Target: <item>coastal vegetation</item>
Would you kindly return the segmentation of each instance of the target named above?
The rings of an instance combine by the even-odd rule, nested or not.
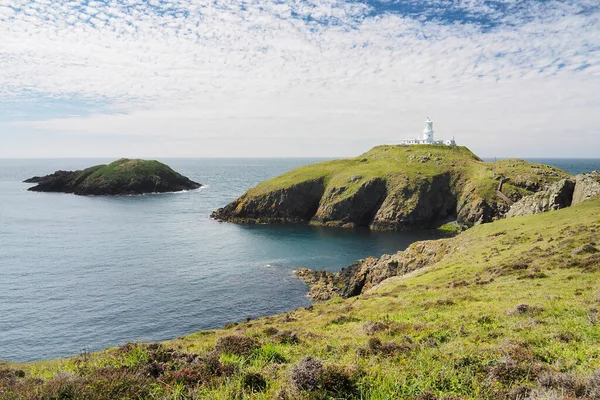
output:
[[[400,230],[415,227],[431,227],[453,217],[462,225],[470,226],[479,223],[492,221],[505,215],[513,203],[540,190],[549,184],[572,177],[565,172],[554,167],[513,159],[486,163],[465,147],[437,145],[386,145],[376,147],[358,157],[318,163],[296,169],[260,184],[226,206],[214,212],[213,217],[219,220],[240,223],[308,223],[327,226],[366,227],[376,230]]]
[[[57,171],[53,174],[42,177],[34,177],[26,180],[25,183],[33,183],[37,185],[27,189],[31,191],[46,192],[58,192],[71,193],[79,195],[125,195],[164,192],[172,192],[199,188],[201,184],[194,182],[178,173],[166,165],[154,160],[127,159],[123,158],[107,165],[98,165],[79,171]]]
[[[0,399],[422,399],[600,399],[600,199],[595,198],[554,212],[511,218],[475,226],[448,240],[417,242],[413,246],[436,246],[445,248],[426,262],[417,258],[417,268],[409,268],[347,298],[334,295],[331,300],[275,316],[228,324],[222,329],[201,332],[161,343],[146,344],[136,343],[61,360],[20,364],[0,363]]]

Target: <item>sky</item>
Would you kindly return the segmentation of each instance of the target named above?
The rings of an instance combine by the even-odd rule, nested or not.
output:
[[[0,158],[74,157],[352,157],[381,144],[389,144],[420,135],[427,116],[434,121],[436,140],[453,138],[482,157],[600,157],[600,2],[596,0],[497,0],[378,0],[356,1],[326,0],[79,0],[0,0]]]

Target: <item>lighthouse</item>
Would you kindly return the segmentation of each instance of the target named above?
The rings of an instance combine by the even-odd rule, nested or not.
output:
[[[425,122],[425,127],[423,131],[423,134],[422,139],[425,145],[426,144],[433,144],[434,142],[433,138],[434,132],[433,127],[433,123],[428,116]]]
[[[427,117],[424,130],[423,130],[421,138],[405,139],[400,141],[400,144],[407,145],[423,144],[430,145],[439,145],[456,146],[456,141],[455,143],[454,138],[450,140],[434,140],[434,135],[433,122]]]

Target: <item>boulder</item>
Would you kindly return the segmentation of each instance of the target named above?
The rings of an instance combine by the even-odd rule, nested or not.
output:
[[[534,194],[525,197],[513,204],[506,215],[507,218],[512,217],[529,215],[542,213],[548,211],[561,209],[570,206],[572,202],[575,185],[575,181],[571,179],[563,179],[547,186],[542,190]]]
[[[598,196],[600,196],[600,171],[593,171],[595,172],[580,174],[575,177],[575,186],[572,200],[572,204],[574,205]]]

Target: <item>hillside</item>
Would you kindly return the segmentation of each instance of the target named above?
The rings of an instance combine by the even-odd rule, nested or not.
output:
[[[459,223],[470,226],[482,222],[489,222],[505,214],[513,202],[536,192],[549,184],[571,176],[554,167],[517,160],[504,160],[493,163],[484,162],[465,147],[451,147],[440,145],[418,145],[410,146],[396,145],[392,146],[379,146],[355,158],[318,163],[296,169],[258,185],[225,207],[214,212],[213,217],[222,221],[241,223],[308,223],[329,226],[354,227],[369,227],[375,230],[398,230],[414,227],[430,227],[449,217],[457,219]],[[502,181],[501,194],[496,192]]]
[[[47,176],[30,178],[24,182],[38,184],[27,190],[42,192],[56,192],[71,193],[79,195],[124,195],[163,192],[172,192],[199,188],[201,185],[176,172],[166,165],[155,160],[121,159],[107,165],[98,165],[79,171],[59,171]]]
[[[160,344],[134,344],[69,359],[20,365],[0,365],[0,398],[7,399],[104,399],[119,398],[186,399],[413,399],[600,399],[600,198],[557,211],[479,225],[443,242],[447,251],[409,274],[385,280],[373,289],[345,300],[341,297],[282,315],[232,324],[221,330],[201,332]],[[422,242],[414,245],[428,246],[437,242]]]

